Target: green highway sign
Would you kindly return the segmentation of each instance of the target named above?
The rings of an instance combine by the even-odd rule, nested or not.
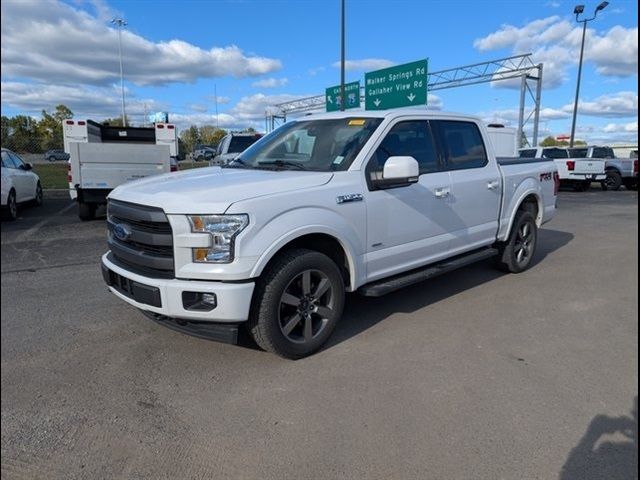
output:
[[[365,110],[378,110],[415,105],[427,105],[427,79],[428,59],[418,61],[365,73]]]
[[[345,109],[355,108],[360,107],[360,81],[348,83],[345,84],[345,95],[347,99],[345,105]],[[340,110],[341,102],[341,85],[326,88],[326,111],[329,112]]]

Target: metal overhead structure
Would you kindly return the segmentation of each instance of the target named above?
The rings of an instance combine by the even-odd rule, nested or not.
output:
[[[515,82],[514,87],[520,89],[517,136],[520,146],[530,145],[524,134],[524,128],[529,121],[533,120],[532,144],[537,146],[538,140],[543,64],[535,64],[531,58],[532,54],[528,53],[434,72],[427,72],[428,92],[485,83],[507,81]],[[266,130],[270,131],[286,121],[288,116],[294,114],[321,110],[325,108],[325,95],[316,95],[274,105],[266,112],[265,123]],[[527,100],[528,96],[532,103],[527,111]],[[364,99],[364,87],[361,87],[361,98]]]

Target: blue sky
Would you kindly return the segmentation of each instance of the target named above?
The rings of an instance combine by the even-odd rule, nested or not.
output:
[[[119,114],[117,36],[108,21],[117,14],[128,21],[123,44],[128,111],[134,123],[143,121],[145,111],[165,110],[180,125],[215,123],[214,88],[218,96],[219,125],[226,128],[264,127],[264,111],[269,105],[302,96],[322,94],[326,87],[339,83],[340,71],[336,64],[340,55],[340,0],[152,1],[108,1],[9,0],[2,2],[2,114],[25,113],[35,115],[60,103],[68,104],[77,115],[98,119]],[[577,72],[577,61],[581,30],[571,15],[576,2],[552,1],[486,1],[347,0],[347,81],[363,80],[365,71],[427,57],[432,71],[533,51],[535,61],[545,65],[541,128],[544,134],[568,133]],[[578,136],[592,141],[637,142],[637,2],[615,0],[589,25],[581,95],[582,107],[578,122]],[[519,92],[503,83],[437,91],[429,100],[433,108],[481,115],[486,120],[515,124]],[[585,10],[590,15],[598,1],[588,1]]]

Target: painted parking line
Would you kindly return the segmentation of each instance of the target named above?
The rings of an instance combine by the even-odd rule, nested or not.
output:
[[[21,242],[26,240],[30,237],[36,232],[48,223],[53,220],[53,218],[61,216],[70,210],[76,205],[74,201],[70,203],[55,213],[51,215],[37,223],[33,226],[15,237],[12,243],[17,242]]]

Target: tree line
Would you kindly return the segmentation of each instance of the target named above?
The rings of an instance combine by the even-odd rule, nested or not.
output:
[[[74,118],[74,113],[66,106],[61,104],[55,107],[54,111],[50,113],[46,110],[42,110],[40,119],[25,115],[18,115],[11,117],[1,115],[1,146],[20,153],[42,153],[52,149],[63,149],[63,142],[62,121]],[[205,145],[216,146],[219,142],[228,132],[224,130],[211,125],[198,126],[192,125],[179,134],[179,149],[182,156],[192,152],[199,145]],[[101,124],[116,126],[122,126],[122,121],[120,117],[104,119]],[[244,131],[255,132],[253,128],[249,128]]]

